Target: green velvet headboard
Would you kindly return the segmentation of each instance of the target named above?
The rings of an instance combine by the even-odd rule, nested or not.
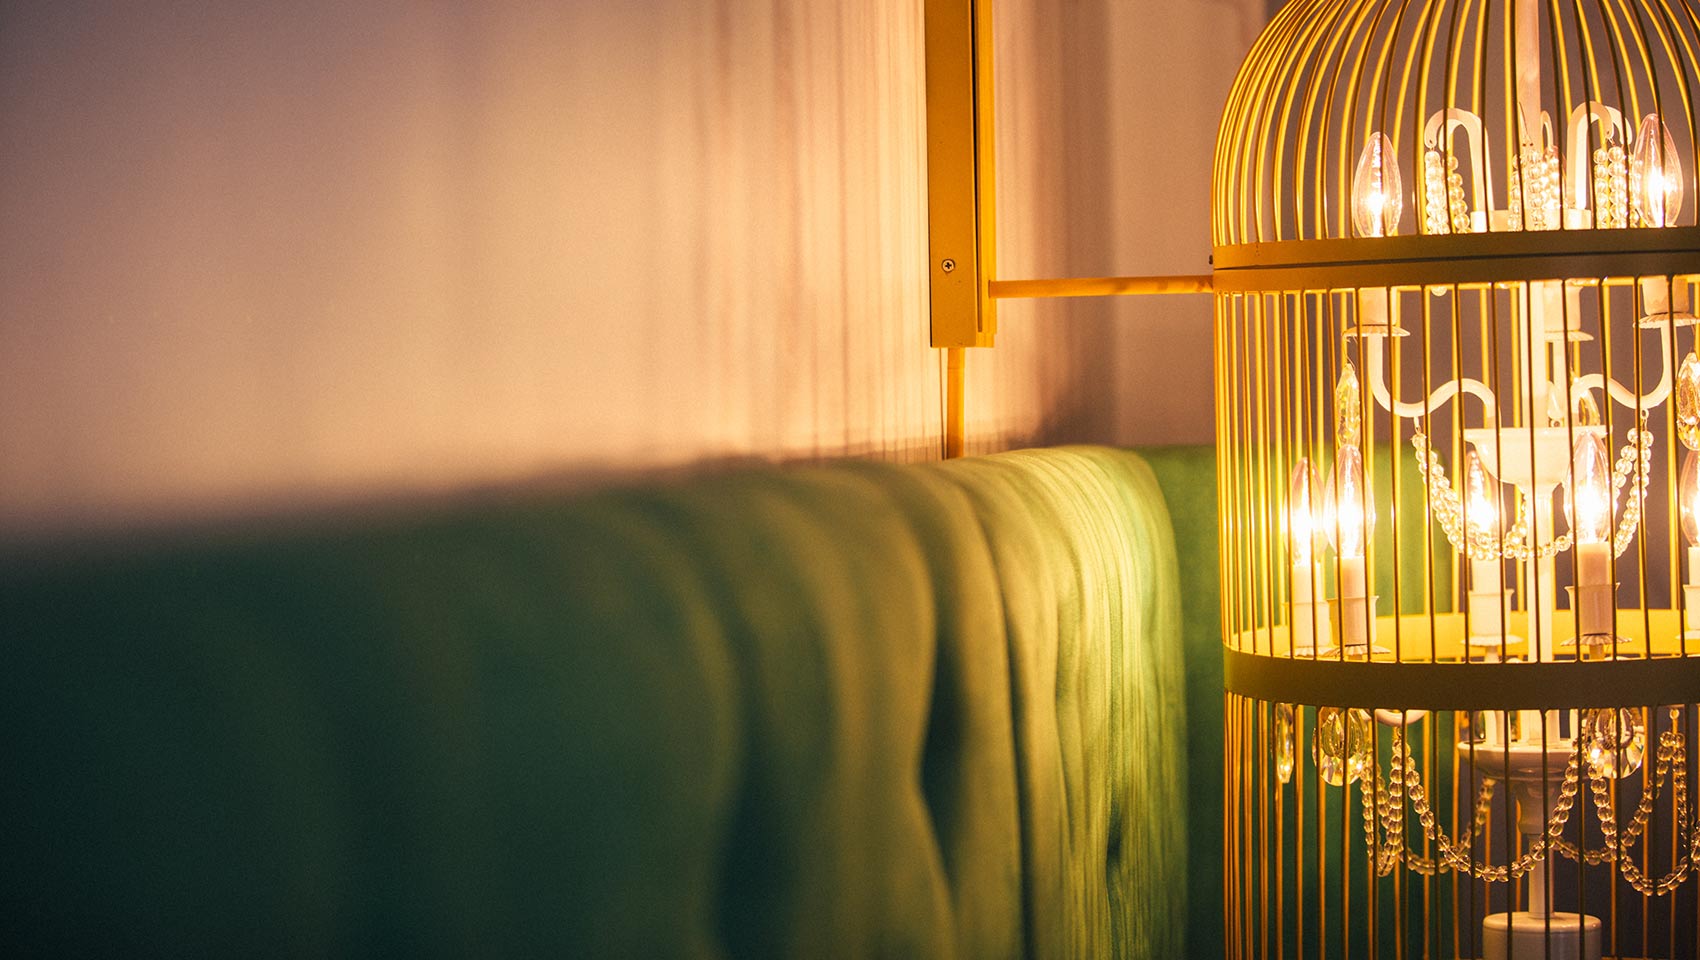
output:
[[[1179,592],[1171,523],[1149,465],[1130,452],[1068,447],[912,467],[865,464],[752,471],[578,498],[526,497],[70,551],[14,551],[0,567],[0,616],[8,656],[0,681],[5,756],[0,940],[21,951],[65,954],[757,957],[1176,957],[1187,945],[1188,771],[1219,763],[1220,719],[1189,747]],[[1195,836],[1218,836],[1219,812],[1192,812]],[[1219,685],[1201,706],[1220,717]]]

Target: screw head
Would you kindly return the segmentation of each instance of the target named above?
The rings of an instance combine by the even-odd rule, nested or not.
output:
[[[941,262],[941,269],[946,273],[952,272],[955,268],[956,265],[954,259],[946,259]]]

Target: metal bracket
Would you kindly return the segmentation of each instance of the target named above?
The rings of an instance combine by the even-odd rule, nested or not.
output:
[[[989,290],[996,263],[993,144],[991,0],[925,0],[925,30],[929,278],[932,347],[992,347],[996,329],[996,309]]]

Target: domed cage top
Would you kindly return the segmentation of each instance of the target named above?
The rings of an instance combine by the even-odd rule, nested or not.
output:
[[[1283,7],[1250,52],[1230,94],[1220,128],[1214,180],[1213,238],[1216,246],[1359,237],[1454,237],[1468,234],[1695,225],[1694,207],[1663,187],[1678,179],[1693,183],[1700,130],[1700,27],[1692,4],[1643,0],[1564,2],[1294,0]]]

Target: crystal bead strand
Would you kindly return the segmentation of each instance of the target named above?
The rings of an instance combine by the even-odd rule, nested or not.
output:
[[[1582,857],[1590,864],[1612,862],[1636,891],[1648,896],[1665,896],[1681,885],[1700,857],[1700,831],[1693,822],[1688,800],[1685,742],[1675,727],[1677,711],[1672,709],[1673,728],[1660,737],[1652,786],[1646,791],[1629,826],[1620,835],[1610,793],[1610,776],[1590,776],[1598,817],[1601,823],[1604,850],[1582,852]],[[1673,803],[1676,818],[1675,845],[1680,855],[1671,872],[1656,881],[1645,875],[1631,858],[1623,857],[1622,853],[1635,843],[1650,818],[1659,787],[1667,774],[1671,777]],[[1574,847],[1561,851],[1575,859]],[[1689,839],[1685,845],[1682,841],[1684,835]]]
[[[1442,854],[1439,863],[1404,849],[1402,840],[1390,857],[1392,864],[1404,859],[1415,873],[1427,875],[1449,871],[1470,872],[1489,882],[1505,882],[1525,875],[1546,859],[1549,849],[1563,849],[1562,835],[1581,785],[1579,755],[1572,755],[1567,764],[1553,812],[1546,829],[1524,854],[1508,866],[1497,866],[1474,861],[1471,851],[1474,834],[1485,824],[1492,796],[1491,781],[1485,783],[1478,798],[1475,820],[1471,832],[1455,842],[1440,829],[1432,808],[1428,803],[1414,762],[1396,739],[1394,762],[1403,767],[1402,779],[1426,838],[1436,843]],[[1366,839],[1373,839],[1373,827],[1365,801]],[[1388,872],[1381,861],[1376,865],[1382,876]],[[1388,830],[1384,820],[1383,833]]]
[[[1601,145],[1593,152],[1594,189],[1596,197],[1596,227],[1604,229],[1627,227],[1628,223],[1628,208],[1627,161],[1625,152],[1621,144]]]
[[[1508,225],[1510,230],[1549,230],[1559,228],[1559,165],[1555,146],[1542,149],[1525,149],[1513,169],[1513,188],[1508,193]]]
[[[1425,151],[1424,162],[1425,194],[1425,232],[1429,234],[1471,233],[1470,212],[1464,197],[1462,176],[1458,171],[1457,157],[1450,154],[1443,156],[1441,151],[1432,148]]]
[[[1528,524],[1520,501],[1517,518],[1498,542],[1490,533],[1465,532],[1461,499],[1448,480],[1438,454],[1429,447],[1426,435],[1418,430],[1412,437],[1419,476],[1427,488],[1430,508],[1450,543],[1474,560],[1505,558],[1526,562],[1537,554],[1528,547]],[[1642,428],[1632,430],[1613,468],[1613,492],[1621,491],[1633,477],[1635,482],[1633,495],[1626,500],[1613,536],[1614,556],[1621,556],[1632,541],[1641,520],[1641,505],[1650,481],[1653,436],[1645,427],[1647,413],[1641,413]],[[1539,547],[1538,557],[1546,559],[1568,550],[1572,541],[1571,534],[1566,533]]]

